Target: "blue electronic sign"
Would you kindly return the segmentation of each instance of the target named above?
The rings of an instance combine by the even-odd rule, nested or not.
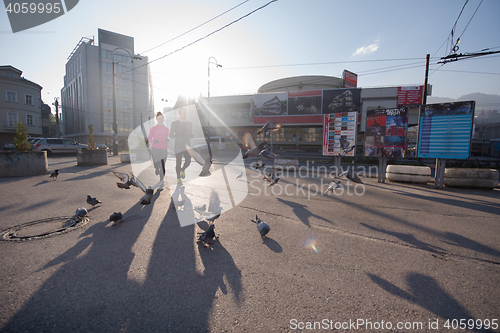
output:
[[[475,106],[475,101],[468,101],[466,102],[457,102],[426,105],[425,111],[420,113],[419,120],[418,155],[419,158],[465,159],[469,157],[470,149],[470,145]]]

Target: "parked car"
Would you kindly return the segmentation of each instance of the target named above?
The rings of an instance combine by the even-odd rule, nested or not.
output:
[[[110,149],[104,144],[101,144],[99,143],[95,145],[97,149],[103,149],[107,151]]]
[[[48,138],[43,138],[34,142],[33,147],[33,151],[47,151],[47,155],[55,153],[76,153],[78,149],[88,148],[88,145],[84,144],[77,143],[73,141],[68,139]]]
[[[4,146],[4,150],[14,150],[16,149],[14,144],[12,143],[5,143]]]

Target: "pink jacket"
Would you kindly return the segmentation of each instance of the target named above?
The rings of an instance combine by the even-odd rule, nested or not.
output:
[[[168,145],[169,129],[165,126],[163,124],[159,124],[154,126],[153,126],[150,131],[148,136],[148,140],[151,145],[151,147],[159,149],[168,149]]]

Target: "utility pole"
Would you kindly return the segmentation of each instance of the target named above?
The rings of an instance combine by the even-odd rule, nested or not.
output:
[[[59,138],[60,138],[60,128],[59,119],[58,110],[59,106],[58,97],[56,97],[54,98],[55,102],[52,104],[55,106],[56,110],[56,137]]]

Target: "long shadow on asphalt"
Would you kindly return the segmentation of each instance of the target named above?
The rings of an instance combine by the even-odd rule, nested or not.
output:
[[[417,239],[411,234],[407,233],[402,233],[391,231],[381,228],[374,227],[370,225],[363,223],[359,223],[369,229],[390,235],[396,237],[402,241],[414,246],[430,252],[438,253],[442,252],[446,252],[446,250],[424,242]]]
[[[386,291],[407,301],[415,304],[425,309],[446,320],[450,320],[450,325],[452,320],[457,318],[466,320],[473,319],[472,315],[465,310],[455,299],[439,286],[438,282],[431,277],[418,273],[411,273],[406,276],[406,282],[409,289],[408,292],[400,288],[386,280],[378,276],[367,273],[368,277],[375,283]],[[439,329],[443,328],[444,322],[439,322]],[[494,332],[489,330],[476,330],[483,332]],[[424,322],[423,329],[426,329],[428,324]]]
[[[427,200],[434,202],[470,209],[493,214],[500,214],[500,204],[494,204],[490,202],[481,200],[474,200],[474,202],[467,201],[460,197],[454,196],[456,198],[446,198],[442,196],[446,195],[451,196],[451,195],[444,192],[437,196],[435,191],[431,191],[434,195],[429,195],[429,196],[413,193],[407,192],[400,189],[394,188],[390,188],[390,190],[396,193],[414,198],[416,199]],[[419,190],[425,190],[429,191],[428,189],[418,187]],[[368,184],[370,186],[378,187],[380,186]],[[480,191],[485,191],[483,190],[477,190]]]
[[[304,205],[296,202],[285,200],[281,198],[277,198],[277,201],[281,203],[285,204],[289,206],[293,209],[293,212],[296,216],[298,218],[308,227],[310,228],[309,218],[312,217],[325,221],[331,224],[334,224],[329,220],[324,218],[324,217],[314,214],[309,210],[307,209],[307,205]]]
[[[124,213],[124,222],[116,226],[110,226],[109,220],[94,223],[78,237],[82,239],[74,246],[45,265],[42,270],[61,265],[32,296],[9,322],[3,327],[2,332],[38,331],[59,332],[117,332],[130,326],[130,318],[140,317],[148,318],[145,304],[151,307],[152,297],[144,292],[140,283],[127,278],[135,255],[133,248],[151,214],[153,205],[143,206],[137,203]],[[50,241],[58,239],[54,237]]]
[[[336,197],[335,200],[348,204],[354,209],[362,210],[375,215],[378,215],[389,221],[393,221],[436,236],[440,237],[444,243],[495,256],[500,258],[500,251],[460,235],[454,233],[435,230],[413,223],[409,221],[368,207],[363,205],[357,204],[352,202],[348,202],[340,197]],[[417,240],[414,238],[402,237],[398,237],[401,240],[413,245],[419,246],[413,243]],[[395,233],[389,232],[385,230],[375,230],[377,231],[383,232],[397,237]],[[326,197],[334,201],[334,198],[326,196]],[[364,225],[364,226],[374,230],[374,228]],[[424,245],[423,249],[427,249],[429,247]],[[372,186],[369,183],[365,185]],[[382,190],[385,189],[378,187]],[[434,246],[433,246],[435,248],[439,248]]]

